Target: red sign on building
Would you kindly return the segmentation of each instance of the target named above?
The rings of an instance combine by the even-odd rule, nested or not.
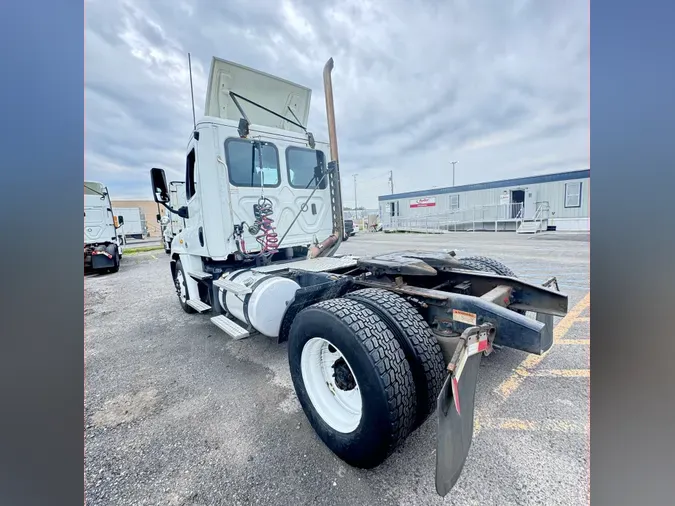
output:
[[[422,198],[410,200],[410,208],[435,207],[436,201],[435,197],[426,197]]]

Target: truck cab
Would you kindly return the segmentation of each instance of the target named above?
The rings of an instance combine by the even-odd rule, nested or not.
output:
[[[122,219],[118,220],[114,214],[108,190],[103,183],[92,181],[84,181],[84,256],[85,270],[117,272],[123,253],[118,236],[118,229],[123,223]]]
[[[316,141],[304,127],[309,116],[311,89],[214,57],[211,69],[204,117],[197,121],[186,145],[184,193],[185,201],[177,217],[185,222],[184,228],[176,234],[171,243],[172,261],[188,256],[182,261],[197,269],[203,262],[231,264],[254,259],[270,261],[307,255],[309,250],[330,236],[334,230],[334,207],[331,203],[331,191],[327,175],[328,143]],[[286,111],[286,118],[269,111]]]

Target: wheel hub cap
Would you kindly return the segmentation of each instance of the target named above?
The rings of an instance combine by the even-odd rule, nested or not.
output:
[[[301,369],[302,379],[309,398],[314,408],[323,421],[336,431],[343,433],[350,433],[357,429],[361,421],[362,413],[362,400],[359,385],[351,367],[339,349],[324,339],[316,337],[311,339],[305,344],[301,353]]]

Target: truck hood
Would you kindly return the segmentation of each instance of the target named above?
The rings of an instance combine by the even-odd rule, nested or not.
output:
[[[311,89],[299,85],[277,77],[231,62],[213,57],[211,66],[206,97],[205,115],[225,119],[237,121],[242,117],[229,94],[231,91],[257,103],[294,121],[293,115],[288,111],[289,106],[303,125],[307,126],[311,97]],[[248,117],[251,124],[282,129],[295,132],[302,132],[301,129],[243,100],[238,101]]]

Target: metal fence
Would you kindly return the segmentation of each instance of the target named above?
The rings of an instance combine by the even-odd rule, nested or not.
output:
[[[477,224],[481,224],[481,228],[487,223],[495,223],[495,231],[500,222],[513,222],[517,228],[523,220],[523,203],[510,203],[478,206],[466,209],[459,209],[443,213],[412,217],[405,217],[389,216],[383,228],[393,230],[404,230],[431,233],[440,233],[462,229],[475,229]]]

